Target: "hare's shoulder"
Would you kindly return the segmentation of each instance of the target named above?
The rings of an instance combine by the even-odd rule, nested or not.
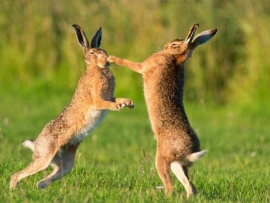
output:
[[[173,60],[173,56],[172,55],[167,53],[163,51],[158,51],[160,52],[157,52],[152,55],[146,59],[144,63],[146,63],[148,65],[155,65],[160,64],[158,65],[165,63],[171,62]]]
[[[156,52],[147,58],[146,61],[149,60],[159,58],[164,56],[164,52],[162,51],[158,51],[160,52]]]

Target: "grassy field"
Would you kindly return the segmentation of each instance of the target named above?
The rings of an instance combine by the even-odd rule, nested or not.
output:
[[[42,172],[22,180],[17,190],[11,193],[8,188],[10,176],[30,163],[31,157],[30,150],[23,148],[21,143],[24,139],[35,138],[47,122],[55,117],[69,101],[73,92],[62,89],[57,89],[45,83],[41,83],[30,87],[12,87],[0,92],[1,103],[0,110],[0,171],[1,193],[0,202],[180,202],[185,202],[185,191],[181,184],[174,178],[175,192],[171,197],[165,197],[163,192],[155,188],[161,184],[154,165],[155,144],[145,108],[144,103],[135,101],[135,110],[124,109],[120,112],[111,112],[100,126],[81,145],[77,154],[75,167],[69,174],[62,179],[55,182],[45,190],[37,189],[35,185],[48,171]],[[208,149],[208,154],[192,167],[192,179],[198,190],[198,195],[189,202],[270,202],[270,176],[269,156],[270,152],[269,119],[270,108],[262,103],[244,107],[232,106],[216,107],[210,104],[186,103],[186,110],[192,125],[200,137],[202,148]]]

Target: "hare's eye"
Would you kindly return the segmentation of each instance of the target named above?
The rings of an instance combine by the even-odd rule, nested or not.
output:
[[[92,55],[96,54],[92,51],[90,51],[90,54]]]
[[[179,44],[173,43],[172,42],[172,46],[175,47]]]

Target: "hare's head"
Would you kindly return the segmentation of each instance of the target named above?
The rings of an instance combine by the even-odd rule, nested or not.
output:
[[[90,46],[87,38],[84,32],[80,26],[75,24],[71,26],[74,28],[79,44],[82,46],[84,52],[86,65],[87,64],[92,64],[96,65],[101,68],[107,68],[109,64],[107,60],[108,56],[107,52],[106,51],[99,48],[101,44],[102,36],[102,30],[100,27],[97,31],[92,38],[91,42],[91,46]]]
[[[164,47],[164,51],[176,57],[178,62],[181,63],[185,62],[191,55],[193,50],[199,45],[206,43],[209,40],[216,34],[217,30],[218,29],[207,30],[200,33],[194,38],[195,33],[199,26],[199,24],[194,24],[191,28],[186,38],[187,39],[176,39],[171,42],[168,42]]]

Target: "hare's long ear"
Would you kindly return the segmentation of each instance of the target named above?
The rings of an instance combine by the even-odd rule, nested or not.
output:
[[[74,29],[79,43],[83,48],[85,50],[89,48],[89,43],[85,34],[81,27],[79,25],[73,24],[72,26]]]
[[[192,42],[191,43],[193,49],[200,45],[205,43],[211,39],[217,32],[217,29],[213,29],[211,30],[207,30],[202,32],[197,35],[196,36]]]
[[[92,38],[91,43],[91,48],[99,48],[101,44],[102,36],[102,28],[100,27],[97,31]]]
[[[187,45],[190,44],[191,41],[193,40],[195,33],[199,26],[199,24],[194,24],[191,28],[185,40],[185,42]]]

